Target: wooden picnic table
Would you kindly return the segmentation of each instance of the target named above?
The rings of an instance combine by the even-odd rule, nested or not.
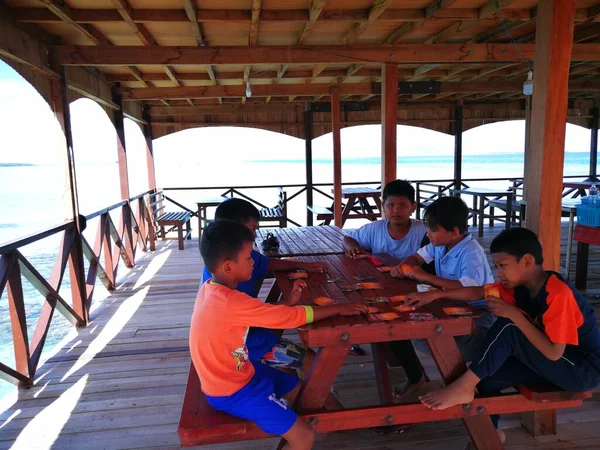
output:
[[[589,245],[600,245],[600,228],[591,227],[578,224],[575,226],[574,239],[577,243],[576,272],[575,285],[578,290],[585,290],[587,286],[588,258],[589,258]]]
[[[450,192],[454,194],[463,194],[473,196],[473,205],[472,209],[473,213],[473,226],[477,226],[477,222],[479,221],[478,234],[479,237],[483,237],[483,223],[485,216],[484,211],[487,205],[485,200],[492,198],[496,199],[504,197],[507,197],[506,208],[506,217],[508,218],[512,217],[512,212],[513,198],[514,194],[512,190],[501,190],[475,187],[475,188],[450,189]],[[507,220],[505,224],[506,229],[510,229],[510,220]]]
[[[322,255],[343,253],[342,241],[344,234],[341,229],[335,226],[325,225],[321,226],[295,227],[285,228],[263,229],[258,230],[257,237],[258,251],[269,257],[286,257],[304,255]],[[262,249],[261,242],[265,239],[268,232],[272,233],[279,239],[280,245],[279,250],[272,252],[266,252]]]
[[[203,226],[207,220],[207,211],[208,207],[214,207],[219,205],[230,197],[222,196],[215,196],[213,197],[208,197],[201,199],[197,201],[197,210],[199,237],[199,247],[200,245],[200,239],[202,234]]]
[[[360,408],[310,414],[309,422],[320,432],[363,428],[404,423],[412,423],[461,418],[478,449],[502,448],[488,414],[495,413],[490,399],[477,399],[467,406],[457,406],[441,411],[430,410],[420,403],[394,404],[391,383],[387,365],[386,342],[398,340],[426,339],[445,382],[450,383],[467,370],[453,336],[471,334],[475,328],[476,309],[473,316],[454,317],[445,315],[440,302],[424,307],[424,312],[431,312],[438,318],[434,321],[410,321],[407,313],[399,313],[397,320],[385,322],[371,322],[365,316],[335,317],[299,328],[298,332],[306,347],[319,348],[313,367],[309,372],[295,405],[299,412],[322,411],[323,405],[352,344],[371,344],[381,404]],[[315,297],[328,296],[340,302],[364,301],[365,297],[405,294],[416,290],[416,284],[411,281],[392,278],[388,273],[380,273],[368,259],[353,260],[343,255],[328,255],[319,257],[302,257],[298,259],[306,262],[325,261],[329,268],[328,274],[310,274],[306,280],[309,287],[303,292],[302,303],[310,305]],[[383,289],[342,292],[341,286],[359,283],[354,277],[370,277],[383,285]],[[293,281],[288,279],[288,273],[278,272],[276,276],[278,285],[285,296],[289,295]],[[376,255],[385,265],[395,265],[399,261],[388,255]],[[392,311],[390,303],[377,304],[383,311]],[[338,283],[327,282],[327,278],[342,278]]]

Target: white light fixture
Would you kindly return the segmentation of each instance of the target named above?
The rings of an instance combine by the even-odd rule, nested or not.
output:
[[[531,96],[533,92],[533,71],[530,70],[527,75],[527,79],[523,84],[523,94],[527,96]]]
[[[250,98],[252,96],[251,87],[249,80],[247,81],[246,82],[246,97]]]

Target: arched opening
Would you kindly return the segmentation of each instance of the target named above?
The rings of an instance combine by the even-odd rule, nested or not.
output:
[[[134,196],[149,189],[146,149],[146,142],[144,134],[137,123],[127,117],[124,121],[128,171],[128,175],[130,195]]]

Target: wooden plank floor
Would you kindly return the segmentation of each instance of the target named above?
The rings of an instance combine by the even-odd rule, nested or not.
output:
[[[184,251],[177,251],[176,242],[160,243],[155,254],[142,255],[134,269],[122,276],[118,289],[98,305],[92,313],[92,322],[87,328],[75,330],[66,345],[40,367],[34,388],[19,390],[18,395],[0,400],[0,448],[39,449],[49,448],[70,449],[179,448],[177,425],[190,361],[187,343],[190,317],[201,273],[202,265],[196,241],[191,240]],[[381,435],[368,430],[340,432],[318,436],[315,449],[462,449],[468,437],[459,421],[416,425],[402,435]],[[580,409],[559,412],[559,436],[535,440],[520,427],[518,416],[506,417],[501,423],[508,436],[507,449],[536,449],[597,448],[600,437],[600,403],[594,398]],[[369,348],[365,357],[348,357],[335,386],[336,391],[344,405],[349,407],[376,403],[377,395]],[[268,440],[202,447],[209,449],[267,449],[276,441]],[[592,286],[599,287],[600,252],[593,250],[591,258]],[[435,386],[441,382],[430,358],[424,357],[423,363]],[[391,371],[394,382],[401,382],[405,378],[402,369],[394,367]],[[481,242],[487,247],[494,233],[500,230],[497,226],[492,233],[488,232]],[[290,330],[286,336],[297,340],[297,334]],[[267,282],[262,295],[269,289]]]

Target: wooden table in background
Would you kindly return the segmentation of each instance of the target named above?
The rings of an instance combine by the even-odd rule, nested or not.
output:
[[[479,219],[478,236],[483,238],[483,223],[485,216],[484,212],[486,205],[486,199],[506,197],[507,198],[506,209],[506,217],[510,218],[512,215],[512,206],[514,194],[512,191],[490,189],[486,188],[463,188],[459,189],[450,189],[451,193],[469,195],[473,196],[473,205],[472,209],[473,213],[473,226],[477,226],[477,219]],[[510,220],[507,220],[505,224],[506,229],[510,229]],[[477,200],[479,197],[479,207]]]
[[[214,197],[209,197],[199,200],[197,203],[198,228],[199,234],[199,247],[200,245],[200,239],[202,234],[203,224],[207,219],[207,207],[214,207],[219,205],[230,197],[222,196],[216,196]]]
[[[474,330],[476,313],[471,317],[451,317],[444,314],[440,302],[427,306],[424,310],[435,314],[439,319],[431,321],[408,321],[408,313],[401,313],[399,319],[388,322],[369,322],[365,316],[335,317],[299,328],[298,332],[306,347],[319,348],[313,367],[309,372],[295,405],[299,412],[315,411],[308,420],[320,433],[346,429],[355,429],[403,423],[413,423],[451,419],[462,419],[478,449],[498,449],[502,447],[488,415],[496,401],[506,410],[500,399],[477,399],[467,406],[460,405],[441,411],[432,411],[420,403],[394,404],[386,356],[387,342],[397,340],[426,339],[445,382],[450,383],[467,370],[453,336],[471,334]],[[329,255],[318,257],[299,257],[304,262],[325,261],[329,267],[329,274],[310,274],[307,280],[308,288],[303,294],[302,303],[310,305],[314,297],[327,296],[340,302],[363,301],[365,297],[405,294],[416,290],[416,283],[392,278],[389,274],[380,273],[370,261],[365,259],[356,261],[342,255]],[[372,344],[376,378],[381,404],[373,406],[322,413],[324,403],[348,354],[348,350],[352,344]],[[357,283],[353,276],[370,276],[383,285],[383,290],[365,290],[350,292],[341,292],[340,285]],[[279,272],[276,276],[278,284],[284,295],[289,295],[292,284],[287,273]],[[377,255],[384,264],[393,265],[399,262],[389,255]],[[341,282],[327,284],[326,277],[343,278]],[[390,304],[380,304],[383,311],[390,310]]]
[[[266,256],[278,258],[283,257],[335,254],[343,253],[342,241],[344,234],[340,228],[328,225],[321,226],[298,227],[265,229],[260,229],[257,234],[257,241],[258,251]],[[270,252],[266,252],[262,250],[261,243],[265,239],[268,232],[272,233],[279,239],[280,247],[278,251]]]
[[[381,190],[368,187],[350,187],[342,189],[342,198],[346,200],[346,204],[342,212],[342,227],[346,220],[353,217],[352,212],[355,206],[357,202],[361,208],[362,213],[359,218],[366,218],[372,221],[377,220],[381,217],[382,213],[381,194]],[[369,203],[369,199],[373,199],[375,204],[375,208]]]
[[[589,258],[589,245],[600,245],[600,228],[590,227],[578,224],[576,224],[574,232],[574,239],[577,243],[576,272],[575,285],[578,290],[585,290],[587,286],[588,258]]]

